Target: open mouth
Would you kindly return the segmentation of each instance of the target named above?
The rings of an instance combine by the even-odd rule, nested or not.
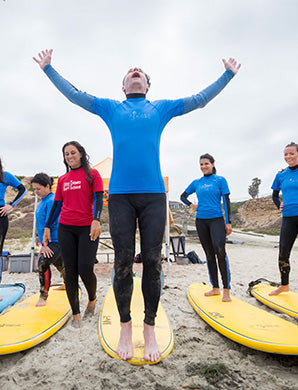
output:
[[[139,72],[135,72],[132,74],[132,78],[140,78],[140,76]]]

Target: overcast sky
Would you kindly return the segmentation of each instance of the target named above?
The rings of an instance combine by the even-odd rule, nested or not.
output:
[[[121,100],[125,98],[121,90],[122,78],[129,68],[135,66],[143,68],[151,77],[152,85],[147,97],[151,100],[164,98],[175,99],[198,93],[221,75],[224,70],[221,58],[235,57],[242,65],[240,71],[222,92],[206,107],[172,120],[163,131],[161,146],[161,163],[163,175],[169,176],[170,200],[177,200],[190,182],[201,175],[197,162],[198,156],[207,152],[215,157],[218,174],[226,177],[230,188],[232,201],[248,199],[248,187],[254,177],[261,178],[260,195],[268,195],[276,172],[286,166],[283,157],[283,146],[292,141],[298,142],[298,102],[298,0],[252,0],[248,1],[230,0],[126,0],[25,0],[0,0],[1,65],[0,80],[0,95],[1,113],[0,117],[1,145],[0,155],[5,169],[13,174],[31,176],[40,171],[53,175],[64,174],[61,147],[66,141],[76,140],[86,147],[93,165],[113,155],[110,133],[101,119],[72,104],[57,91],[32,59],[41,49],[54,48],[52,64],[57,71],[79,89],[100,97],[107,97]]]

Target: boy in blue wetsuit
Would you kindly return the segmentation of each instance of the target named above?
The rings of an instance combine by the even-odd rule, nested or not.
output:
[[[40,286],[40,296],[36,306],[45,306],[51,284],[51,270],[50,265],[53,264],[60,273],[64,281],[65,277],[65,271],[63,261],[61,255],[61,250],[58,241],[58,220],[51,226],[51,242],[46,246],[42,245],[40,250],[38,262],[38,266]],[[38,246],[42,244],[45,226],[50,214],[54,201],[55,194],[50,191],[54,180],[44,173],[38,173],[32,178],[31,183],[35,194],[41,199],[35,213],[37,232],[36,245]],[[64,285],[57,289],[65,289]]]
[[[130,305],[133,282],[132,266],[134,260],[136,223],[138,219],[141,241],[141,249],[143,264],[142,288],[145,306],[144,332],[145,346],[145,359],[153,362],[159,360],[160,352],[155,338],[154,323],[160,295],[161,250],[166,218],[166,207],[165,188],[160,167],[159,151],[161,134],[165,126],[172,118],[189,112],[199,107],[203,107],[221,91],[239,70],[240,65],[232,58],[227,61],[223,60],[226,70],[218,80],[200,93],[191,97],[177,100],[162,100],[151,102],[145,98],[150,86],[149,77],[139,68],[131,68],[123,79],[123,91],[128,99],[122,102],[95,97],[79,91],[57,73],[51,66],[52,50],[44,50],[35,60],[54,84],[70,101],[99,116],[104,120],[110,131],[113,143],[113,165],[109,188],[109,203],[110,231],[115,251],[115,276],[113,285],[121,322],[121,330],[117,353],[121,359],[126,360],[132,357],[132,324],[130,314]]]

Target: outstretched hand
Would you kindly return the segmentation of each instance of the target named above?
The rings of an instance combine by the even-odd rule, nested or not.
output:
[[[53,49],[47,50],[47,49],[38,54],[39,58],[40,59],[33,57],[34,61],[36,61],[39,65],[41,69],[44,69],[45,66],[49,64],[51,64],[51,60]]]
[[[241,64],[238,64],[237,66],[237,61],[233,58],[229,58],[229,60],[227,61],[224,59],[222,59],[223,63],[224,63],[225,69],[229,69],[236,75],[241,66]]]

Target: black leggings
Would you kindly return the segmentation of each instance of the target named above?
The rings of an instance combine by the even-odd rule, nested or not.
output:
[[[90,241],[90,226],[74,226],[64,225],[60,223],[58,230],[58,240],[61,247],[61,251],[65,269],[65,282],[67,295],[72,309],[73,315],[80,314],[78,287],[79,289],[78,278],[80,276],[87,290],[89,301],[96,299],[96,294],[97,280],[93,270],[98,244],[98,238],[94,241]]]
[[[289,283],[290,264],[289,260],[291,251],[298,233],[298,216],[294,216],[290,217],[282,217],[282,223],[280,232],[279,253],[279,268],[281,276],[281,285],[288,285]]]
[[[226,235],[224,218],[220,217],[219,218],[205,219],[196,219],[196,227],[200,241],[206,255],[209,274],[210,280],[213,288],[219,288],[217,264],[216,259],[217,256],[218,265],[220,270],[224,289],[230,289],[230,275],[229,262],[226,254],[225,247]]]
[[[135,238],[137,222],[138,219],[141,243],[141,250],[143,266],[142,283],[142,290],[144,299],[145,311],[145,315],[144,322],[149,325],[154,325],[157,310],[159,302],[161,285],[160,277],[161,271],[161,251],[166,219],[166,201],[165,194],[159,194],[113,194],[109,196],[109,208],[110,230],[111,235],[115,252],[115,265],[114,263],[115,275],[113,285],[116,300],[121,322],[127,322],[131,320],[130,311],[130,307],[133,285],[133,267],[135,252]]]
[[[8,217],[6,216],[1,216],[0,219],[0,282],[1,284],[2,276],[2,271],[3,263],[2,254],[4,242],[7,233],[8,227]]]
[[[60,245],[56,242],[51,242],[47,245],[53,252],[53,256],[49,258],[44,256],[43,254],[40,255],[38,261],[38,266],[40,286],[40,297],[47,299],[48,293],[51,283],[51,270],[50,265],[53,264],[61,274],[64,280],[65,278],[65,272],[63,262],[61,255]]]

